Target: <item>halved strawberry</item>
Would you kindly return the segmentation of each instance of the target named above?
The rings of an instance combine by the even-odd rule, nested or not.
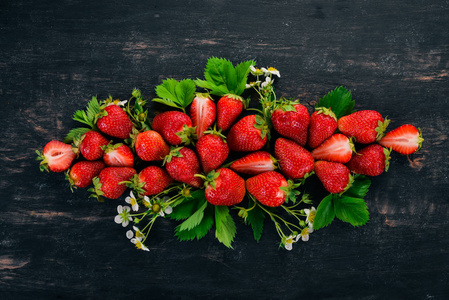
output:
[[[43,171],[62,172],[68,169],[71,165],[76,156],[72,149],[72,146],[56,140],[52,140],[46,144],[41,154],[37,149],[36,154],[38,155],[37,160],[42,160],[40,164],[40,170]]]
[[[231,169],[237,172],[245,174],[256,175],[261,173],[275,170],[277,160],[273,157],[266,151],[258,151],[249,154],[233,162],[230,166]]]
[[[107,166],[124,167],[134,167],[134,157],[133,153],[129,147],[121,143],[114,144],[109,144],[104,147],[105,153],[103,157],[104,162]]]
[[[354,146],[351,140],[346,136],[342,134],[334,134],[320,145],[319,147],[315,148],[312,152],[313,157],[317,160],[324,160],[334,162],[344,163],[348,162],[351,158],[354,150]]]
[[[195,133],[198,139],[202,136],[205,131],[214,123],[216,116],[216,107],[214,102],[210,98],[209,94],[202,94],[198,93],[194,99],[191,105],[190,111],[190,115],[192,122],[193,126],[196,127]]]
[[[421,133],[419,129],[409,124],[405,124],[387,133],[378,143],[385,147],[391,148],[395,151],[402,154],[406,155],[414,153],[420,149],[424,140]]]

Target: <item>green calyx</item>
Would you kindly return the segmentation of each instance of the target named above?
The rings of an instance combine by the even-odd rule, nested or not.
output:
[[[294,99],[289,99],[281,98],[278,103],[275,105],[274,110],[278,109],[282,109],[284,111],[291,111],[296,112],[294,105],[299,104],[299,101],[293,100]]]
[[[378,141],[383,137],[387,127],[389,126],[390,120],[385,117],[383,123],[382,121],[378,121],[378,125],[375,130],[377,133],[376,137],[376,141]]]
[[[100,196],[104,195],[104,193],[101,189],[102,185],[100,182],[98,177],[94,177],[92,181],[93,185],[94,186],[87,191],[92,193],[89,197],[95,198],[100,202],[104,202],[104,198]]]
[[[327,115],[331,117],[336,121],[337,121],[337,118],[335,114],[331,109],[330,107],[328,108],[323,106],[321,107],[317,107],[316,110],[317,114],[322,114]]]
[[[220,173],[221,172],[215,172],[217,171],[213,170],[206,175],[208,176],[201,175],[203,174],[196,174],[193,176],[201,178],[204,180],[204,188],[206,188],[210,185],[215,191],[216,189],[216,184],[215,180],[219,177]]]
[[[222,134],[222,129],[216,130],[216,125],[214,125],[214,128],[203,132],[205,133],[203,134],[210,134],[215,135],[221,138],[223,142],[227,143],[226,142],[226,136]]]
[[[124,184],[135,192],[137,196],[143,197],[145,193],[145,190],[142,188],[145,186],[146,182],[141,182],[138,174],[135,174],[129,181],[125,181],[118,183],[120,184]]]
[[[266,121],[262,116],[258,115],[256,115],[255,120],[254,128],[259,129],[261,132],[261,139],[264,139],[267,135],[269,140],[271,137],[270,132],[270,128]]]
[[[180,150],[184,147],[171,147],[170,149],[170,153],[166,156],[165,157],[163,161],[163,165],[167,164],[165,163],[170,163],[173,157],[183,157],[183,156],[180,152]]]
[[[344,193],[350,188],[352,187],[354,180],[354,176],[351,174],[349,174],[349,178],[348,183],[344,189],[342,189],[344,190],[337,195],[342,195]]]
[[[389,168],[391,156],[390,156],[392,149],[393,148],[388,149],[383,147],[383,151],[385,156],[385,172],[387,172]]]
[[[65,173],[65,179],[68,180],[69,184],[70,184],[70,188],[73,194],[74,190],[74,189],[78,188],[77,187],[75,184],[74,180],[71,178],[70,173],[70,169],[68,169]]]
[[[48,162],[45,156],[40,151],[36,150],[35,152],[37,155],[36,160],[41,161],[39,167],[41,172],[47,171],[48,173],[49,171],[48,166]]]
[[[194,144],[194,140],[197,138],[196,131],[196,127],[190,127],[185,124],[184,124],[182,130],[175,134],[181,138],[181,143],[185,145],[192,145]]]
[[[101,146],[101,149],[105,151],[105,153],[109,153],[117,149],[122,146],[123,146],[123,143],[121,143],[113,144],[113,141],[111,141],[106,145]]]
[[[418,128],[419,135],[418,138],[418,147],[416,151],[415,152],[419,151],[421,149],[422,145],[422,144],[424,140],[422,136],[422,133],[420,128]]]
[[[286,186],[278,188],[286,194],[286,198],[285,203],[293,202],[291,203],[295,204],[297,199],[297,198],[301,193],[296,189],[302,184],[300,183],[296,183],[292,180],[289,180],[287,181],[288,185]]]

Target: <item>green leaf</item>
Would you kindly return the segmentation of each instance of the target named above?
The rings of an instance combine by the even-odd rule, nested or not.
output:
[[[73,116],[73,120],[83,123],[91,127],[92,128],[94,128],[96,121],[96,117],[97,115],[100,111],[100,106],[98,101],[96,97],[92,97],[92,99],[88,104],[86,108],[86,111],[80,110],[76,111]]]
[[[190,241],[196,239],[198,240],[204,237],[211,229],[214,223],[214,210],[212,205],[208,205],[204,212],[204,216],[199,224],[193,228],[189,230],[180,230],[178,226],[175,230],[175,236],[177,236],[180,241]]]
[[[258,243],[262,235],[263,229],[263,225],[265,217],[265,213],[263,211],[260,207],[256,205],[253,209],[247,211],[248,216],[247,214],[246,222],[247,222],[251,225],[253,232],[254,238]]]
[[[188,218],[196,211],[201,207],[206,200],[204,193],[204,189],[200,189],[202,190],[197,190],[191,193],[191,197],[185,197],[181,203],[175,206],[172,213],[168,215],[171,219],[178,220],[184,220]]]
[[[232,249],[232,243],[234,239],[236,232],[236,227],[232,217],[229,213],[229,210],[227,206],[215,206],[215,213],[216,235],[217,239],[227,247]]]
[[[367,193],[371,183],[371,181],[367,176],[361,175],[356,175],[353,182],[351,186],[343,195],[349,197],[360,198],[364,198]]]
[[[314,230],[319,230],[317,229],[323,228],[329,225],[334,220],[335,216],[335,214],[333,202],[333,198],[332,194],[330,194],[324,198],[318,206],[313,225]]]
[[[369,215],[368,208],[365,201],[363,199],[344,196],[335,197],[334,202],[335,214],[337,218],[345,222],[347,222],[355,226],[359,226],[363,225],[367,223],[369,219]]]
[[[186,230],[190,230],[198,225],[202,220],[204,216],[204,211],[207,206],[208,202],[206,201],[205,201],[200,208],[193,213],[189,218],[179,225],[179,230],[181,231]]]
[[[230,93],[234,94],[237,87],[237,75],[235,70],[234,67],[230,61],[226,60],[224,60],[223,67],[223,71],[225,79],[225,84],[227,88]]]
[[[195,96],[196,88],[195,82],[193,80],[189,79],[184,79],[179,82],[176,86],[175,90],[177,98],[177,102],[180,106],[185,108],[186,107],[191,104]]]
[[[236,95],[240,95],[246,90],[245,86],[248,80],[248,75],[250,71],[250,66],[256,64],[256,62],[252,60],[248,60],[250,61],[245,61],[238,64],[235,68],[236,73],[237,77],[237,86],[235,92]]]
[[[322,98],[321,98],[315,108],[322,107],[330,108],[335,114],[338,119],[348,114],[352,113],[355,103],[356,102],[352,100],[352,96],[351,92],[344,87],[339,87],[334,90],[330,92]]]
[[[171,100],[159,98],[153,98],[152,101],[155,102],[163,104],[168,106],[178,108],[182,108],[179,105],[174,102],[171,101]]]
[[[64,139],[64,143],[72,143],[74,139],[78,138],[79,137],[85,133],[91,130],[90,128],[80,127],[81,128],[77,128],[71,129]]]

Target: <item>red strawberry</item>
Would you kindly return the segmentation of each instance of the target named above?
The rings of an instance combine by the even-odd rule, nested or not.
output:
[[[379,112],[371,110],[361,110],[363,111],[358,111],[340,118],[337,123],[339,131],[349,137],[354,137],[356,143],[367,144],[372,143],[380,139],[383,135],[385,130],[389,123],[388,119],[384,120],[382,116]]]
[[[213,171],[209,173],[206,179],[205,186],[206,184],[205,192],[205,196],[207,201],[213,205],[228,206],[236,205],[242,201],[245,195],[245,183],[244,179],[239,176],[231,170],[226,168],[220,168],[219,170]]]
[[[150,130],[139,133],[138,134],[135,141],[135,149],[138,157],[145,161],[155,161],[164,160],[165,156],[169,154],[170,150],[169,146],[166,143],[162,137],[159,133],[153,130]]]
[[[271,118],[272,125],[278,133],[283,136],[289,138],[293,140],[300,145],[304,146],[307,142],[308,127],[310,119],[308,111],[306,107],[300,104],[288,104],[281,104],[281,106],[273,111]],[[288,110],[292,108],[293,106],[294,110]]]
[[[104,162],[107,166],[124,167],[134,167],[134,157],[133,153],[129,147],[121,143],[114,144],[116,145],[108,144],[105,148],[105,153],[103,157]]]
[[[320,145],[334,133],[337,128],[337,119],[334,113],[328,108],[323,107],[319,107],[311,116],[308,131],[308,144],[310,148],[315,148]]]
[[[97,126],[102,132],[107,134],[111,136],[123,139],[127,139],[132,131],[133,125],[129,118],[127,114],[120,106],[112,104],[105,107],[104,110],[103,116],[97,120]]]
[[[350,170],[343,164],[335,162],[321,161],[316,161],[315,164],[315,172],[325,188],[328,192],[336,194],[344,192],[348,188],[349,188],[352,182],[352,177],[350,174]]]
[[[236,95],[229,94],[220,98],[217,104],[217,127],[223,131],[225,131],[231,127],[231,126],[236,120],[241,113],[243,109],[243,98]]]
[[[335,162],[344,163],[348,162],[351,158],[354,150],[354,146],[351,140],[346,136],[342,134],[334,134],[320,145],[319,147],[315,148],[312,152],[313,157],[317,160],[323,160]]]
[[[137,172],[132,168],[126,167],[107,167],[102,170],[98,176],[93,179],[94,188],[88,190],[95,193],[91,196],[96,198],[101,201],[101,196],[111,199],[117,199],[124,193],[127,188],[126,184],[122,183],[125,181],[129,181]]]
[[[52,140],[46,144],[41,154],[37,149],[36,152],[38,156],[36,160],[43,160],[40,164],[40,170],[43,171],[62,172],[68,169],[71,165],[73,161],[76,157],[76,154],[74,153],[70,144],[66,144],[60,141]]]
[[[414,126],[409,124],[405,124],[387,133],[378,143],[387,148],[391,148],[397,152],[406,155],[414,153],[420,149],[424,140],[420,131]]]
[[[280,189],[282,187],[287,187],[288,184],[285,178],[279,173],[272,171],[259,174],[246,180],[246,187],[247,191],[257,199],[261,204],[272,207],[277,207],[281,205],[285,202],[287,196],[286,192]]]
[[[278,159],[282,173],[286,176],[292,179],[299,179],[304,177],[308,173],[312,171],[314,166],[314,159],[311,153],[293,141],[283,138],[278,138],[275,143],[275,157]]]
[[[347,164],[348,168],[355,173],[360,174],[371,176],[377,176],[388,170],[390,155],[390,151],[377,144],[371,144],[358,151]]]
[[[205,131],[214,123],[216,116],[216,108],[214,102],[210,98],[209,94],[197,94],[192,103],[190,110],[190,114],[193,126],[196,127],[195,133],[196,133],[198,140],[202,136]]]
[[[265,122],[262,117],[254,115],[249,115],[244,117],[232,126],[228,134],[227,139],[228,144],[231,151],[255,151],[260,149],[266,144],[267,140],[267,136],[268,128]]]
[[[97,132],[98,131],[91,130],[82,135],[79,139],[74,139],[74,150],[75,152],[79,151],[85,159],[90,160],[98,160],[102,158],[104,153],[104,146],[108,145],[109,141],[108,139],[104,137],[101,133]]]
[[[221,133],[217,132],[211,131],[211,133],[204,135],[198,140],[196,145],[196,149],[203,171],[207,174],[211,171],[221,166],[228,156],[229,152],[229,148]]]
[[[199,188],[203,185],[203,181],[200,177],[195,177],[195,174],[200,174],[201,172],[200,165],[197,157],[194,151],[188,148],[183,147],[173,149],[170,153],[165,159],[165,163],[166,169],[168,173],[174,180],[185,183],[191,186]]]
[[[177,111],[168,111],[163,113],[159,114],[154,118],[152,123],[153,129],[159,133],[164,139],[168,143],[172,145],[178,145],[182,143],[189,144],[193,137],[192,135],[194,134],[195,128],[192,128],[192,122],[190,118],[187,114]]]
[[[168,174],[165,170],[157,166],[150,166],[145,168],[138,174],[138,178],[139,182],[144,184],[142,188],[144,191],[144,195],[148,196],[155,195],[161,192],[169,185],[174,181]]]
[[[92,179],[97,176],[98,176],[102,169],[104,169],[105,165],[102,161],[81,161],[76,163],[72,166],[67,174],[66,178],[69,180],[71,188],[76,187],[80,188],[84,188],[92,184]]]
[[[249,154],[233,162],[230,167],[234,171],[246,174],[255,175],[265,172],[274,171],[276,167],[275,164],[277,162],[275,158],[271,156],[268,152],[262,151],[258,151]]]

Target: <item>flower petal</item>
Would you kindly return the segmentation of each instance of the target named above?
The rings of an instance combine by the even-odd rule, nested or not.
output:
[[[131,230],[128,230],[126,233],[126,237],[129,239],[133,238],[134,234],[135,233]]]
[[[171,206],[167,206],[165,210],[163,211],[167,214],[171,214],[173,212],[173,208]]]
[[[125,227],[129,224],[129,220],[125,220],[122,222],[122,226]]]
[[[114,219],[115,223],[120,224],[122,223],[122,217],[120,215],[116,215]]]
[[[285,247],[286,250],[291,251],[292,249],[292,243],[286,243],[284,247]]]
[[[123,206],[123,211],[130,212],[131,208],[128,206]]]
[[[123,209],[122,205],[118,205],[117,208],[118,215],[119,214],[121,214],[123,210]]]
[[[307,234],[308,235],[303,235],[301,239],[303,239],[301,240],[305,242],[309,240],[309,235]]]

